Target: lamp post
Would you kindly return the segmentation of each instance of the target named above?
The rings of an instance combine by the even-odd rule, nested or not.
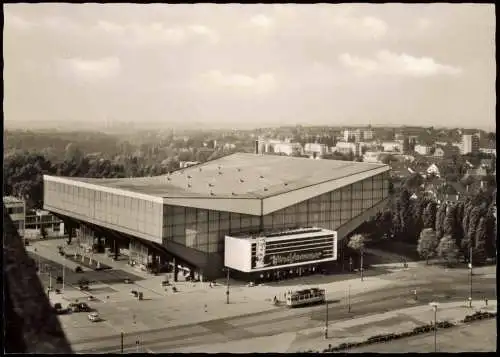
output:
[[[473,270],[473,261],[472,254],[473,250],[472,247],[472,243],[470,244],[469,259],[470,283],[469,300],[472,301],[472,288]]]
[[[325,308],[326,306],[325,315],[325,333],[324,335],[325,339],[328,339],[328,317],[329,319],[328,312],[328,300],[326,294],[326,289],[325,291]]]
[[[230,293],[229,291],[229,287],[230,271],[228,267],[225,268],[226,272],[226,304],[229,304],[229,297]]]
[[[122,329],[121,334],[121,354],[125,353],[124,352],[124,333]]]
[[[363,249],[361,249],[360,269],[361,277],[361,281],[363,281]]]
[[[350,295],[350,283],[348,286],[348,311],[350,314],[351,310],[351,306]]]
[[[434,352],[437,352],[437,313],[438,305],[440,305],[436,302],[431,302],[429,305],[433,308],[434,314]]]
[[[65,263],[64,265],[65,259],[65,254],[63,257],[63,261],[62,270],[63,268],[62,275],[62,291],[64,294],[65,282]]]

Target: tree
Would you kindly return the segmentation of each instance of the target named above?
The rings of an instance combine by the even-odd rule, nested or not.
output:
[[[438,208],[436,216],[436,220],[435,225],[436,223],[435,229],[438,239],[442,239],[440,238],[443,237],[444,231],[443,226],[446,213],[447,205],[443,202]]]
[[[473,249],[473,260],[474,264],[483,265],[486,261],[487,250],[488,240],[488,235],[487,220],[485,217],[481,217],[478,223],[476,231],[475,240],[475,246]]]
[[[402,236],[409,240],[413,240],[415,231],[414,233],[413,229],[414,225],[413,219],[414,219],[413,215],[413,211],[410,198],[411,197],[410,193],[406,188],[402,188],[399,197],[400,209],[399,216],[400,214],[401,232]]]
[[[457,206],[453,204],[448,205],[443,223],[443,235],[449,235],[455,239],[457,246],[460,246],[460,242],[462,238],[459,233],[460,225],[456,218],[456,214]]]
[[[366,237],[361,234],[355,234],[349,239],[348,246],[349,248],[359,252],[360,256],[360,267],[361,279],[363,282],[363,257],[366,241]]]
[[[435,201],[430,201],[425,208],[423,216],[423,227],[426,228],[432,228],[434,231],[436,224],[437,204]]]
[[[434,255],[439,242],[436,235],[434,230],[431,228],[426,228],[420,233],[420,237],[418,241],[417,251],[421,257],[426,259],[426,264],[428,264],[428,259]]]
[[[416,190],[424,181],[423,177],[418,173],[413,173],[405,180],[404,185],[406,188]]]
[[[475,245],[475,241],[478,224],[481,218],[482,214],[481,210],[479,207],[475,207],[471,210],[470,215],[468,233],[468,237],[470,241],[470,243],[473,247]]]
[[[454,239],[450,235],[445,235],[441,239],[437,248],[437,255],[445,261],[446,265],[450,266],[457,262],[458,256],[459,251]]]

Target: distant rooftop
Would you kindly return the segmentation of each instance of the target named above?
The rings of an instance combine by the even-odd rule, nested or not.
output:
[[[389,166],[381,164],[328,160],[314,160],[303,158],[237,153],[219,159],[181,169],[169,174],[160,176],[139,178],[101,179],[89,178],[66,178],[66,179],[165,198],[183,197],[188,198],[202,197],[249,198],[264,198],[322,183],[377,170]]]
[[[23,203],[25,202],[21,199],[13,196],[4,196],[3,198],[3,202],[6,204]]]

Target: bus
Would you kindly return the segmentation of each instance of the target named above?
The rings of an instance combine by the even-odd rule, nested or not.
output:
[[[325,289],[313,288],[309,288],[288,293],[286,297],[286,305],[289,307],[297,307],[309,305],[314,304],[318,304],[325,303],[326,299]]]

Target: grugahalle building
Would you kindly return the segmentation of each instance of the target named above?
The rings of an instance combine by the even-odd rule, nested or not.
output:
[[[44,208],[62,219],[70,235],[77,228],[81,240],[92,243],[105,241],[117,255],[120,251],[139,264],[163,264],[174,261],[174,266],[180,265],[200,274],[207,280],[224,275],[225,257],[227,268],[250,275],[253,271],[278,271],[291,267],[307,267],[318,260],[335,261],[341,256],[344,238],[362,223],[380,210],[388,199],[390,166],[379,164],[298,158],[281,156],[238,153],[156,177],[104,179],[44,176]],[[231,263],[237,257],[249,262],[256,261],[257,249],[261,261],[267,262],[265,267],[252,266],[247,269]],[[325,249],[325,239],[332,250],[325,253],[318,253],[318,249]],[[244,241],[239,245],[225,242],[230,238]],[[273,254],[272,246],[281,249]],[[317,238],[318,234],[332,237]],[[289,240],[280,244],[277,240]],[[310,239],[323,240],[315,243]],[[274,256],[265,258],[266,253]]]

